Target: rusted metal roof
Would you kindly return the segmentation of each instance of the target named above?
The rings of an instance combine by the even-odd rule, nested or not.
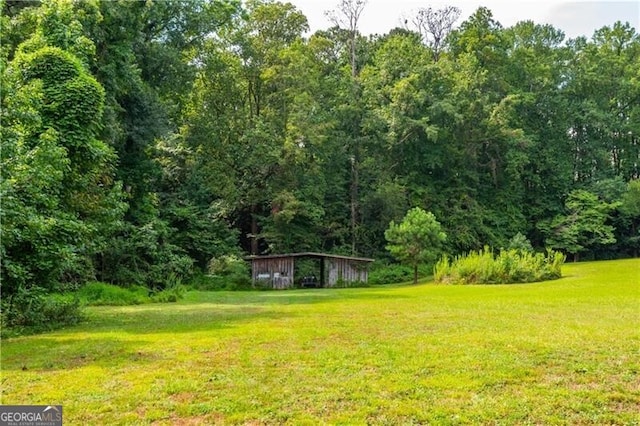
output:
[[[287,258],[310,257],[308,258],[342,259],[363,262],[372,262],[376,259],[358,257],[314,252],[302,252],[300,253],[277,254],[265,255],[254,255],[243,258],[248,261],[256,259],[278,259]]]

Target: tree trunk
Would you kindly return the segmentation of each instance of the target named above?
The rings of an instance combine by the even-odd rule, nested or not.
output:
[[[418,283],[418,264],[414,265],[414,276],[413,283],[416,284]]]
[[[631,235],[634,236],[636,235],[636,229],[637,231],[636,223],[635,219],[632,219],[632,227]],[[636,258],[638,257],[637,242],[636,242],[633,247],[633,257]]]
[[[356,233],[357,225],[358,205],[359,179],[358,172],[358,168],[356,156],[354,155],[351,160],[352,162],[352,171],[351,194],[351,227],[352,245],[351,249],[352,255],[356,255],[356,240],[357,242]]]
[[[354,80],[357,76],[357,65],[356,46],[356,42],[357,34],[356,30],[353,30],[351,35],[350,48],[351,70],[351,75]]]
[[[256,206],[252,204],[251,209],[251,225],[250,246],[250,250],[252,255],[258,255],[258,238],[257,240],[258,228],[256,214]]]

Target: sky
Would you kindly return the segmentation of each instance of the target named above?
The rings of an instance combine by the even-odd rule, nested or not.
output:
[[[480,6],[488,7],[493,13],[494,18],[506,28],[522,20],[531,20],[540,24],[551,24],[565,32],[567,39],[582,36],[591,37],[594,31],[606,25],[610,26],[617,21],[628,22],[638,31],[640,27],[640,0],[563,1],[559,0],[524,1],[489,0],[481,1],[466,0],[436,1],[396,0],[368,0],[360,20],[359,28],[362,34],[383,34],[396,27],[400,26],[406,17],[414,16],[411,12],[421,8],[431,7],[437,9],[449,5],[458,7],[463,11],[457,24],[461,23]],[[293,4],[304,13],[309,22],[311,33],[332,26],[323,13],[336,8],[340,0],[282,0]]]

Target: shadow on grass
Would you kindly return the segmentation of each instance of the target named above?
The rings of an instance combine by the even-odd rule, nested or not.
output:
[[[288,306],[343,302],[348,304],[360,300],[380,300],[405,298],[409,296],[389,293],[388,289],[318,289],[262,292],[188,292],[183,302],[167,304],[153,304],[118,307],[87,307],[86,312],[87,319],[81,324],[50,333],[8,339],[3,341],[2,368],[8,371],[42,371],[75,369],[89,365],[107,368],[139,363],[156,363],[172,356],[170,352],[146,352],[149,341],[158,339],[160,335],[182,334],[219,331],[252,322],[289,320],[304,321],[307,311],[311,317],[317,316],[316,309],[295,308],[291,310]],[[144,336],[152,336],[148,342]]]
[[[389,292],[395,288],[401,288],[401,286],[395,285],[391,286],[362,288],[349,288],[289,290],[260,291],[216,292],[195,291],[188,293],[185,302],[199,303],[204,302],[231,305],[296,305],[341,302],[345,301],[405,299],[410,296]]]
[[[274,320],[292,317],[294,313],[282,312],[271,309],[249,306],[241,306],[219,305],[211,303],[197,303],[195,304],[162,304],[115,308],[109,307],[91,308],[88,320],[88,324],[92,332],[114,331],[135,334],[180,333],[185,332],[212,331],[232,327],[237,324],[261,319]]]
[[[257,292],[191,292],[186,294],[185,300],[175,304],[156,304],[120,307],[97,307],[89,308],[89,325],[92,331],[115,331],[136,334],[175,333],[187,333],[213,330],[232,327],[239,324],[259,320],[277,320],[306,316],[306,309],[288,309],[287,306],[343,302],[348,303],[359,300],[377,300],[405,298],[409,296],[370,291],[355,291],[351,289],[319,290],[300,290]],[[314,315],[313,310],[309,310],[310,315]]]
[[[34,371],[70,370],[90,365],[109,369],[119,364],[132,364],[130,365],[153,363],[166,359],[166,356],[162,355],[157,352],[145,351],[145,341],[106,337],[84,338],[49,336],[30,336],[30,338],[10,343],[3,348],[2,367],[4,371],[21,370],[27,373]]]
[[[211,304],[155,304],[126,307],[100,307],[88,308],[88,319],[81,324],[49,334],[34,335],[10,339],[3,341],[1,365],[3,370],[20,372],[67,370],[75,369],[90,365],[108,369],[125,365],[154,364],[173,358],[171,345],[161,351],[148,349],[150,343],[165,339],[172,341],[173,335],[202,332],[214,332],[225,329],[231,328],[240,323],[264,319],[275,320],[296,316],[291,313],[245,306],[219,306]]]

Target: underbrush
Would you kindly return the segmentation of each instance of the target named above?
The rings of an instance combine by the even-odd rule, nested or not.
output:
[[[379,266],[369,272],[368,277],[368,285],[374,285],[391,284],[412,281],[414,272],[411,266],[396,264],[390,264],[388,265]],[[429,269],[425,266],[420,266],[418,271],[420,278],[429,275]]]
[[[139,286],[121,287],[109,284],[98,282],[92,282],[82,287],[76,294],[84,304],[95,306],[116,306],[137,305],[147,303],[158,303],[175,302],[183,297],[185,290],[183,286],[178,283],[173,284],[162,290],[151,290],[145,287]]]
[[[497,255],[488,246],[481,250],[456,257],[452,260],[445,255],[434,267],[434,278],[436,282],[456,284],[498,284],[535,282],[556,279],[561,277],[561,268],[566,258],[563,254],[549,249],[546,254],[514,249],[504,250]]]
[[[0,331],[3,338],[26,334],[30,334],[57,329],[69,325],[77,324],[83,317],[80,300],[75,296],[55,294],[48,294],[46,289],[39,287],[19,287],[15,293],[3,298],[1,305],[0,324]]]
[[[140,286],[122,287],[99,282],[92,282],[85,285],[76,291],[68,291],[60,293],[51,293],[42,287],[21,287],[13,294],[2,298],[0,317],[0,331],[3,338],[39,333],[53,330],[79,323],[83,318],[83,306],[117,306],[136,305],[148,303],[162,303],[175,302],[182,299],[186,290],[184,286],[174,280],[167,288],[158,290]]]
[[[229,255],[212,259],[209,263],[207,274],[202,274],[195,277],[191,285],[194,289],[206,291],[230,290],[228,291],[249,290],[255,289],[251,283],[249,268],[246,262],[237,256]]]
[[[234,291],[255,290],[256,288],[252,287],[251,280],[247,277],[239,275],[238,276],[208,275],[203,274],[194,278],[190,285],[194,289],[202,291]]]
[[[77,293],[79,298],[86,304],[96,306],[108,305],[115,306],[136,305],[148,302],[148,289],[141,286],[133,286],[126,288],[99,282],[92,282],[81,288]]]

